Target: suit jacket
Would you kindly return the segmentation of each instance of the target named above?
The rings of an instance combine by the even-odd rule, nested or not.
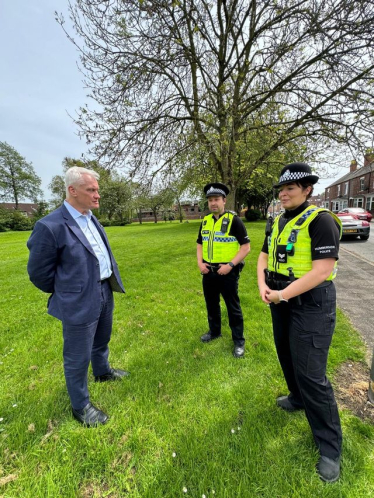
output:
[[[86,324],[97,320],[100,314],[101,289],[100,268],[98,260],[94,252],[79,226],[70,214],[64,205],[37,222],[27,243],[30,253],[27,268],[31,282],[38,288],[47,293],[51,293],[48,303],[48,313],[69,325]],[[91,217],[105,243],[111,259],[113,273],[110,278],[110,283],[113,291],[120,292],[125,292],[116,262],[110,248],[109,242],[103,229],[96,218]]]

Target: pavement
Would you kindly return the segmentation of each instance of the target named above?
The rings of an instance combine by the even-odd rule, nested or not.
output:
[[[354,240],[341,241],[339,254],[338,271],[338,275],[334,281],[337,291],[337,304],[348,316],[352,324],[360,333],[367,346],[367,360],[370,367],[374,348],[374,326],[373,315],[374,293],[374,221],[371,224],[371,235],[368,241]]]

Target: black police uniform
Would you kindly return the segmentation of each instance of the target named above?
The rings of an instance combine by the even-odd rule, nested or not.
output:
[[[327,281],[289,301],[270,305],[272,317],[274,338],[278,356],[290,393],[289,400],[297,408],[304,408],[317,446],[321,455],[334,459],[341,455],[342,435],[338,411],[332,387],[326,376],[326,367],[329,348],[334,330],[336,317],[336,295],[334,282]],[[311,248],[312,260],[331,258],[338,259],[339,239],[339,228],[330,214],[325,212],[320,214],[309,224],[309,234],[311,238]],[[290,220],[299,214],[309,205],[305,202],[295,210],[285,212],[279,222],[280,232]],[[274,273],[272,283],[267,283],[271,289],[281,288],[288,278]],[[268,242],[266,236],[262,251],[268,255]]]
[[[232,333],[232,338],[235,346],[243,347],[245,342],[244,333],[243,317],[238,292],[238,285],[240,273],[245,263],[243,262],[237,265],[226,275],[219,275],[217,272],[219,265],[228,263],[228,261],[219,263],[211,263],[204,260],[202,261],[210,265],[210,269],[209,273],[203,275],[203,289],[207,310],[209,327],[212,337],[221,335],[221,320],[220,295],[222,295],[227,308],[229,323]],[[229,235],[235,237],[241,246],[250,242],[246,229],[241,219],[235,215],[232,222]],[[203,245],[201,230],[203,228],[201,223],[197,240],[198,244]],[[214,223],[217,221],[213,214]],[[220,217],[225,215],[225,211]]]

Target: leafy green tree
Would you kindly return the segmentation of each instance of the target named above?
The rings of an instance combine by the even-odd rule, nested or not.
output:
[[[125,218],[129,220],[131,216],[131,212],[133,193],[130,183],[124,178],[117,173],[115,173],[100,186],[100,215],[105,215],[110,220],[116,218],[123,222]]]
[[[165,188],[159,188],[149,195],[148,200],[148,206],[152,209],[155,223],[158,222],[157,218],[160,212],[167,212],[171,211],[175,198],[175,194],[169,186]]]
[[[35,203],[37,203],[37,208],[35,212],[33,213],[32,220],[33,224],[40,219],[48,214],[49,210],[47,201],[39,200]]]
[[[4,200],[9,200],[15,203],[17,210],[20,201],[26,199],[36,200],[38,196],[42,196],[42,192],[40,188],[41,182],[40,177],[36,174],[32,164],[27,162],[25,158],[20,155],[14,148],[5,142],[0,142],[0,198]]]

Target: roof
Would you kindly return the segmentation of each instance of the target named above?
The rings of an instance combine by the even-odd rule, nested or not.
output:
[[[345,175],[328,186],[327,188],[340,184],[355,178],[360,177],[364,175],[373,171],[374,171],[374,164],[373,162],[368,165],[360,168],[359,168],[353,172],[350,172]]]

